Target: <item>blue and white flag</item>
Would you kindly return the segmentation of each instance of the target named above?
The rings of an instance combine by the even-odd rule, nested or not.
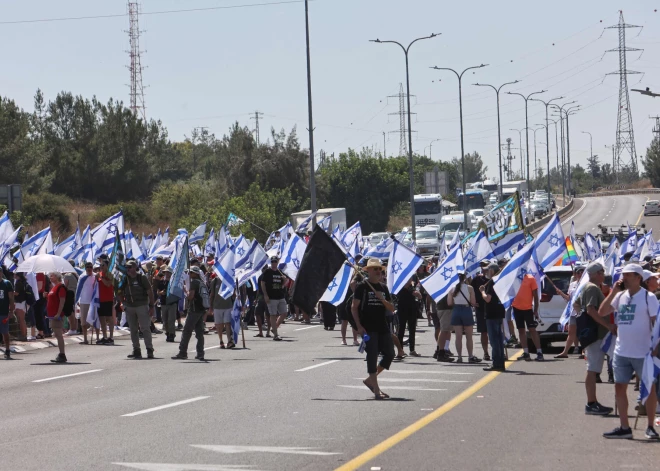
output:
[[[255,240],[253,243],[253,248],[248,261],[241,271],[237,271],[238,285],[239,288],[256,276],[257,277],[261,274],[261,270],[269,264],[269,257],[261,245]]]
[[[541,231],[536,238],[534,245],[534,249],[538,262],[543,269],[547,269],[556,264],[557,261],[561,260],[563,256],[567,251],[564,235],[559,217],[557,213],[555,214]]]
[[[459,273],[465,272],[464,262],[460,245],[456,245],[448,254],[446,258],[430,276],[422,280],[421,284],[434,301],[438,302],[444,298],[449,292],[451,288],[459,282]]]
[[[599,251],[599,247],[598,242],[594,236],[590,233],[586,232],[584,236],[584,243],[586,251],[586,256],[589,261],[597,260],[603,253]]]
[[[189,235],[187,229],[183,228],[179,228],[178,230],[177,228],[177,236]]]
[[[219,257],[221,255],[216,253],[216,239],[215,235],[214,228],[212,228],[205,244],[204,249],[205,255],[212,254],[214,254]]]
[[[229,234],[228,229],[223,225],[216,234],[215,239],[215,253],[218,258],[230,247],[231,238]]]
[[[196,228],[189,237],[189,242],[190,244],[198,242],[203,240],[205,233],[206,233],[207,221],[205,221]]]
[[[5,257],[10,251],[13,246],[17,243],[18,236],[23,226],[19,226],[17,229],[6,238],[5,238],[4,242],[0,242],[0,266]]]
[[[459,227],[455,233],[449,245],[448,250],[454,249],[453,248],[454,246],[459,244],[460,238],[459,234],[461,229],[461,225],[459,225]]]
[[[111,216],[98,226],[91,231],[92,239],[93,239],[96,252],[93,256],[94,259],[103,254],[109,254],[115,245],[115,237],[117,233],[123,238],[124,230],[124,217],[122,211],[121,211]]]
[[[619,258],[623,260],[623,256],[627,253],[634,253],[637,247],[637,231],[633,230],[628,225],[628,236],[621,246],[619,254]]]
[[[320,301],[325,301],[337,306],[343,302],[347,294],[354,271],[351,265],[347,263],[344,263],[329,285],[322,297],[321,296]]]
[[[332,233],[332,236],[336,237],[339,240],[341,240],[343,234],[338,224],[337,224],[335,228]]]
[[[296,232],[300,234],[301,233],[306,234],[308,230],[312,230],[312,223],[313,219],[316,217],[317,212],[315,211],[302,221],[296,230]]]
[[[246,257],[251,248],[251,243],[241,234],[238,238],[234,243],[233,249],[236,255],[236,269],[242,268],[242,266],[245,262],[247,260]]]
[[[573,305],[579,298],[583,289],[589,281],[589,277],[587,271],[585,270],[576,287],[574,291],[570,294],[570,298],[562,313],[560,317],[560,324],[562,327],[562,329],[567,325],[570,319],[571,315],[573,311]]]
[[[46,236],[40,248],[33,254],[38,255],[46,254],[50,255],[54,255],[54,247],[52,235],[52,231],[49,231]]]
[[[213,266],[213,270],[216,275],[221,281],[221,286],[218,293],[225,299],[227,299],[232,296],[236,288],[235,269],[235,252],[231,249],[227,249],[220,259],[216,258],[215,262]]]
[[[237,226],[245,222],[245,221],[240,218],[233,213],[231,211],[228,216],[228,218],[226,224],[228,227],[232,227]]]
[[[323,230],[327,232],[330,229],[332,221],[332,217],[330,214],[318,222],[319,227]]]
[[[360,222],[358,221],[344,232],[340,239],[344,247],[348,248],[352,245],[356,238],[361,241],[362,236],[362,232]]]
[[[161,241],[161,246],[165,246],[170,244],[169,237],[169,235],[170,227],[168,226],[163,234]]]
[[[101,325],[98,313],[98,310],[100,306],[100,299],[98,281],[95,280],[93,290],[92,301],[89,308],[87,317],[86,321],[88,324],[93,326],[97,329],[99,329]]]
[[[12,225],[8,211],[5,211],[0,218],[0,244],[2,244],[14,231],[13,225]]]
[[[173,272],[167,287],[167,295],[177,296],[180,300],[184,297],[185,275],[189,267],[189,246],[187,237],[184,236],[184,238],[177,241],[175,252],[170,262],[170,266]]]
[[[375,246],[371,246],[365,249],[367,253],[363,254],[367,257],[382,259],[380,260],[388,259],[392,250],[394,246],[394,240],[388,237],[384,239]]]
[[[51,234],[50,226],[49,226],[23,241],[20,251],[24,260],[32,256],[37,254],[46,241],[47,237]],[[51,238],[51,244],[52,242],[52,236]]]
[[[494,289],[505,309],[508,309],[511,305],[519,290],[523,280],[528,271],[528,264],[532,256],[535,244],[528,244],[515,254],[514,256],[502,270],[493,280],[494,284]]]
[[[608,332],[601,342],[601,350],[611,358],[613,358],[613,355],[616,342],[616,337],[610,332]]]
[[[651,389],[656,379],[660,374],[660,359],[652,356],[650,352],[645,356],[642,372],[642,376],[640,379],[640,403],[645,404],[650,394]]]
[[[418,268],[425,261],[422,257],[409,249],[404,245],[394,240],[394,245],[390,254],[387,269],[387,287],[391,294],[397,295],[406,284],[415,274]]]
[[[520,231],[508,234],[504,237],[498,241],[490,242],[493,250],[493,255],[499,260],[506,257],[509,252],[514,248],[518,247],[520,244],[525,242],[526,238],[524,231]]]
[[[293,234],[289,239],[285,246],[279,266],[283,273],[293,280],[297,278],[298,271],[307,246],[303,239],[296,234]]]
[[[240,296],[236,296],[233,306],[231,314],[231,325],[234,344],[238,343],[239,332],[241,331],[241,323],[242,305],[241,301]]]
[[[130,245],[130,254],[131,255],[127,254],[127,258],[134,258],[138,263],[142,263],[146,258],[132,231],[129,231],[127,243],[127,246]]]
[[[644,260],[645,257],[652,254],[655,246],[655,242],[653,238],[652,229],[650,229],[649,232],[644,235],[639,242],[636,250],[631,260],[634,261],[639,261]]]
[[[470,248],[465,254],[466,276],[473,277],[479,272],[481,260],[494,258],[491,245],[488,241],[486,234],[480,229],[476,237],[474,242]]]

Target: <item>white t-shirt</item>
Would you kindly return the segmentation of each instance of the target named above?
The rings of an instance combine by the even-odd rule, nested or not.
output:
[[[83,281],[83,285],[81,289],[79,300],[79,304],[91,304],[93,299],[94,288],[95,280],[95,276],[91,275],[86,277]],[[82,279],[86,275],[83,275]]]
[[[645,289],[641,289],[631,298],[627,291],[617,294],[612,302],[612,306],[617,313],[616,322],[618,330],[614,354],[620,356],[632,358],[644,358],[650,350],[651,344],[651,327],[650,318],[656,318],[659,307],[659,303],[655,295],[648,293]]]

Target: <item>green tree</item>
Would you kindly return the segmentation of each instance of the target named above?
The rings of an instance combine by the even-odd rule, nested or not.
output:
[[[468,183],[481,182],[485,180],[488,167],[484,165],[482,158],[476,151],[470,155],[470,153],[466,154],[464,159],[465,163],[465,173],[466,177],[465,182]],[[462,182],[462,164],[461,159],[454,157],[451,162],[458,176],[458,181]]]
[[[646,156],[642,158],[642,162],[646,176],[650,179],[652,186],[656,188],[660,186],[660,142],[658,139],[654,139],[651,144],[647,149]]]

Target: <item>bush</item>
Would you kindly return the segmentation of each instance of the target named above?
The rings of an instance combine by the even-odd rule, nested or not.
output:
[[[39,225],[39,223],[48,221],[52,223],[51,230],[55,233],[62,231],[67,232],[71,229],[70,219],[66,206],[72,202],[68,197],[46,192],[35,194],[25,194],[23,198],[22,214],[20,216],[20,223],[27,226],[32,224]]]
[[[124,216],[124,220],[126,224],[136,223],[147,224],[153,224],[153,220],[151,216],[151,209],[150,205],[146,203],[130,202],[119,202],[121,203],[101,206],[92,214],[92,221],[96,223],[102,222],[111,216],[117,213],[121,210]]]

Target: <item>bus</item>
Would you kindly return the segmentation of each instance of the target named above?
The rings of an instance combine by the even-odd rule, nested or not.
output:
[[[473,190],[467,190],[465,194],[458,194],[458,210],[463,211],[465,203],[467,211],[474,209],[483,209],[488,203],[489,191],[484,189],[485,190]]]
[[[420,194],[418,195],[414,195],[415,227],[422,227],[428,225],[432,225],[439,224],[443,214],[442,197],[440,194]]]
[[[497,194],[498,190],[498,186],[497,182],[490,180],[485,180],[483,183],[483,189],[489,191],[492,195],[493,193]]]

